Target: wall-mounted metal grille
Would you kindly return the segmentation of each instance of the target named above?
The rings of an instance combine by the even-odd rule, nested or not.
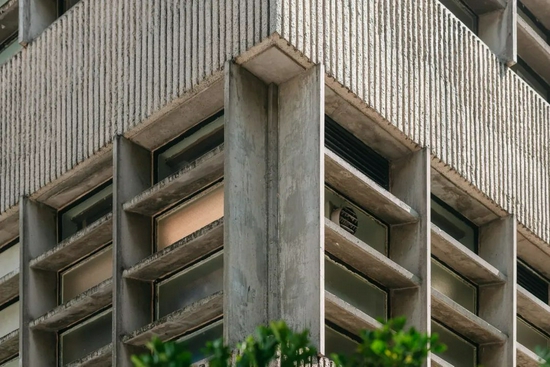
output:
[[[383,187],[389,189],[389,163],[386,159],[369,147],[356,137],[329,117],[325,115],[325,146],[335,153],[354,167]]]
[[[518,260],[517,267],[517,276],[518,284],[530,292],[536,297],[548,305],[549,298],[548,281],[534,271],[523,263]]]

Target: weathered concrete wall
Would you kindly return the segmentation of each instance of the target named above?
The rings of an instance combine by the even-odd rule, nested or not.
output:
[[[114,135],[126,132],[148,118],[162,107],[192,90],[201,81],[220,72],[225,61],[243,52],[267,36],[270,25],[270,1],[254,0],[219,1],[215,0],[166,0],[146,1],[124,0],[82,0],[26,48],[0,68],[0,214],[18,203],[20,195],[33,193],[85,160],[112,141]]]
[[[379,113],[383,118],[417,144],[429,147],[432,153],[466,180],[508,212],[516,215],[518,220],[546,242],[550,242],[550,128],[550,105],[509,69],[475,36],[436,0],[369,1],[351,0],[293,0],[282,2],[276,28],[282,36],[314,63],[324,63],[327,73]]]

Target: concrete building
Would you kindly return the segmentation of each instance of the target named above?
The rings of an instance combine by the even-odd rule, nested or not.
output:
[[[205,340],[223,336],[232,344],[268,320],[283,319],[297,329],[307,328],[322,352],[352,349],[360,329],[379,326],[377,319],[403,315],[420,331],[439,333],[450,349],[444,354],[431,356],[428,366],[536,366],[535,345],[550,346],[549,280],[550,276],[550,0],[146,0],[0,0],[0,347],[0,366],[130,366],[129,355],[140,351],[151,336],[186,340],[202,359],[197,347]]]

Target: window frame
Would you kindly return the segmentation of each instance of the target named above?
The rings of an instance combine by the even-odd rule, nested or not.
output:
[[[435,323],[440,327],[457,336],[461,339],[475,348],[475,359],[476,357],[475,363],[473,367],[477,366],[479,365],[480,357],[480,346],[479,344],[474,342],[470,339],[462,335],[462,334],[447,326],[442,322],[433,318],[431,318],[431,322]],[[443,360],[448,363],[446,359],[438,355]]]

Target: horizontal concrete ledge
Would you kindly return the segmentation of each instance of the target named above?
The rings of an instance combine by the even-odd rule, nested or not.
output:
[[[517,313],[527,320],[536,325],[548,333],[550,333],[550,306],[543,302],[528,291],[519,285],[517,285]]]
[[[224,171],[224,147],[223,144],[207,153],[178,172],[168,177],[142,193],[123,205],[124,210],[148,216],[152,216],[168,208],[174,204],[204,187],[222,178]]]
[[[19,330],[16,330],[0,338],[0,363],[15,356],[19,351]]]
[[[431,365],[434,367],[453,367],[453,365],[447,362],[440,357],[434,354],[431,354]]]
[[[535,71],[548,82],[550,82],[550,66],[550,46],[522,17],[518,15],[517,20],[518,53],[529,65]]]
[[[0,304],[1,304],[17,296],[19,292],[19,269],[11,272],[0,278]]]
[[[335,223],[325,217],[325,250],[329,253],[348,264],[370,278],[390,289],[398,289],[416,287],[420,285],[420,280],[412,273],[399,265],[370,246],[344,230]]]
[[[433,224],[431,224],[431,235],[432,254],[437,258],[452,268],[456,271],[469,279],[477,285],[485,285],[506,282],[506,276],[478,255],[473,252],[457,241],[445,232]]]
[[[104,281],[64,304],[57,307],[51,311],[31,322],[29,326],[34,329],[49,331],[58,331],[66,328],[88,316],[106,307],[112,303],[112,278]]]
[[[516,342],[517,360],[517,367],[538,367],[545,361],[539,357],[532,351],[527,348],[518,342]]]
[[[197,259],[219,250],[223,246],[224,228],[223,218],[204,227],[161,251],[156,253],[140,262],[131,268],[123,272],[123,277],[146,281],[153,281],[185,267]]]
[[[507,336],[496,328],[472,313],[432,287],[432,318],[440,322],[460,334],[478,344],[502,344],[506,342]]]
[[[380,327],[382,324],[375,319],[348,303],[339,298],[335,295],[325,290],[325,317],[332,322],[341,327],[359,336],[361,330],[366,329],[372,330]]]
[[[112,343],[93,352],[81,359],[71,363],[64,366],[66,367],[106,367],[112,365]]]
[[[418,221],[418,214],[409,206],[353,167],[348,163],[328,149],[325,149],[325,180],[327,184],[348,198],[356,204],[366,209],[372,214],[381,220],[391,225],[411,223]]]
[[[223,314],[223,290],[179,310],[174,312],[138,330],[123,338],[123,342],[133,345],[142,346],[146,344],[154,335],[164,341],[174,338],[198,328]]]
[[[0,247],[1,247],[9,243],[13,240],[18,237],[19,233],[19,212],[18,205],[1,214],[0,217]]]
[[[465,3],[478,15],[482,15],[491,12],[504,9],[506,6],[506,0],[466,0]],[[440,6],[444,7],[443,5]]]
[[[96,221],[89,226],[81,230],[72,236],[66,239],[50,250],[36,258],[30,261],[30,266],[34,268],[52,271],[58,271],[70,265],[85,256],[95,251],[112,240],[113,222],[111,212]]]

